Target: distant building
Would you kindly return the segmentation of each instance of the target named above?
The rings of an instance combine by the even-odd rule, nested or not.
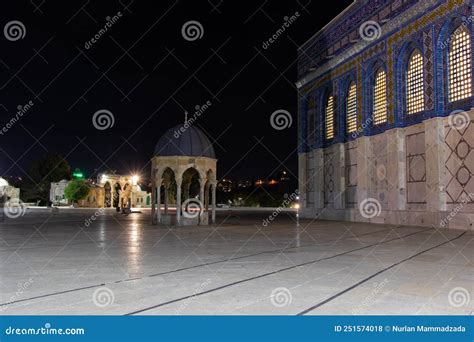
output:
[[[138,180],[137,176],[129,175],[101,174],[98,178],[97,182],[91,182],[90,187],[90,191],[88,195],[85,199],[78,202],[78,207],[94,207],[105,208],[130,207],[134,208],[147,207],[151,207],[151,193],[142,190],[138,184]],[[55,205],[66,205],[70,204],[64,196],[64,190],[69,183],[66,179],[56,183],[51,183],[50,194],[50,201]]]
[[[4,179],[0,177],[0,195],[3,199],[5,201],[19,202],[20,200],[20,189],[12,186]]]
[[[426,1],[404,0],[358,0],[298,49],[299,157],[299,182],[301,213],[302,217],[437,227],[472,228],[474,220],[474,111],[472,54],[473,26],[472,0],[432,0]]]
[[[60,181],[51,183],[50,190],[50,202],[54,205],[60,206],[61,205],[66,205],[69,203],[68,202],[64,195],[64,190],[69,183],[70,182],[66,180],[62,180]]]

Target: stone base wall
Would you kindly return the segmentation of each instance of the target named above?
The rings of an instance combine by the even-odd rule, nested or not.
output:
[[[402,225],[430,226],[440,228],[473,229],[474,215],[474,110],[445,117],[429,119],[419,124],[403,128],[396,128],[374,136],[362,137],[350,142],[336,144],[323,149],[318,149],[299,155],[299,165],[301,213],[302,217]]]

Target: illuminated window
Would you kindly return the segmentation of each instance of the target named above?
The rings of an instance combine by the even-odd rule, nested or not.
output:
[[[454,33],[450,45],[448,57],[449,79],[449,101],[451,102],[461,100],[472,96],[471,55],[471,44],[470,35],[466,28],[461,25]]]
[[[349,88],[347,99],[347,107],[346,111],[347,111],[346,115],[347,119],[347,133],[351,133],[356,131],[357,129],[357,100],[356,96],[357,94],[356,85],[353,81]]]
[[[376,74],[375,79],[373,97],[373,124],[376,125],[384,123],[387,121],[387,105],[386,82],[386,74],[383,69],[379,69]]]
[[[334,98],[333,96],[329,96],[326,107],[326,139],[328,140],[334,138]]]
[[[423,57],[419,51],[415,51],[412,55],[409,62],[407,71],[406,80],[406,106],[408,114],[412,114],[420,112],[424,110],[424,97],[423,84],[424,80],[423,65]]]

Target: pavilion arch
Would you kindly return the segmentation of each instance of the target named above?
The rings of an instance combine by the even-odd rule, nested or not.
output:
[[[120,198],[120,202],[121,208],[130,208],[131,206],[131,198],[132,186],[128,181],[123,183],[123,188],[122,193]]]
[[[120,208],[122,191],[122,187],[120,183],[119,182],[115,182],[113,186],[112,205],[115,208]]]
[[[190,167],[184,171],[182,175],[182,200],[186,200],[200,196],[201,184],[205,181],[198,170],[194,167]],[[202,201],[202,197],[198,199]]]
[[[216,175],[212,169],[209,169],[206,173],[205,185],[204,190],[204,206],[205,210],[209,210],[209,204],[213,202],[215,202],[216,188],[217,183],[216,179]]]
[[[107,181],[104,185],[104,207],[106,208],[110,208],[112,205],[112,188],[110,184],[111,183]]]
[[[152,161],[152,222],[170,225],[209,225],[210,206],[206,206],[206,201],[209,201],[209,197],[206,193],[206,187],[212,190],[212,223],[215,223],[216,201],[216,174],[217,160],[211,143],[201,130],[185,122],[185,126],[176,126],[169,130],[165,134],[157,143]],[[175,208],[175,215],[170,214],[170,204]],[[162,209],[162,203],[164,203],[164,213]]]

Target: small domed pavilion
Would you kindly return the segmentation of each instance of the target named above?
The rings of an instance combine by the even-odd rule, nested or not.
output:
[[[200,129],[190,125],[186,119],[184,125],[179,125],[170,129],[161,137],[156,146],[152,160],[152,222],[170,225],[208,225],[210,212],[212,223],[215,223],[216,201],[216,173],[217,161],[213,147],[208,138]]]

